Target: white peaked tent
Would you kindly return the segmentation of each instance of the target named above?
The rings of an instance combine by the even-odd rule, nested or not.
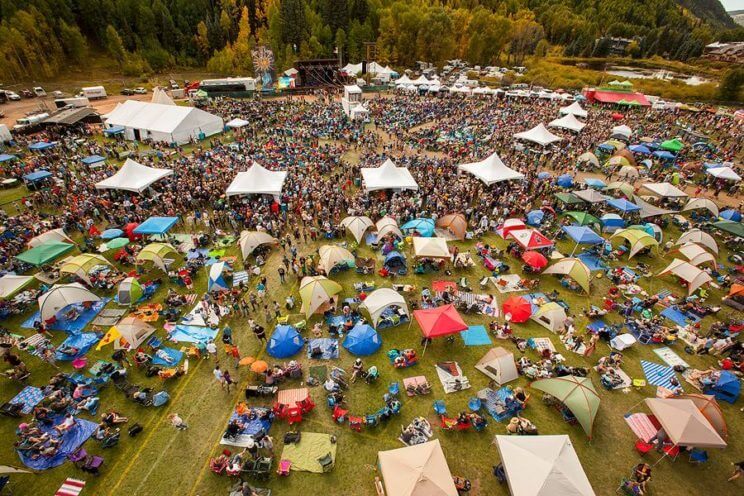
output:
[[[716,265],[716,258],[714,255],[707,251],[700,245],[690,242],[692,243],[686,243],[678,248],[678,251],[687,259],[689,263],[695,266],[698,266],[703,263],[708,262],[712,262],[715,267]]]
[[[681,210],[684,211],[699,209],[706,209],[712,213],[713,215],[717,217],[719,213],[719,210],[716,204],[712,200],[704,198],[691,198],[688,202]]]
[[[568,436],[562,435],[513,436],[496,435],[496,440],[509,487],[512,496],[594,496],[594,492]]]
[[[669,198],[683,198],[689,196],[678,188],[671,184],[666,182],[661,183],[649,183],[643,184],[643,187],[659,196]]]
[[[10,297],[31,282],[35,278],[32,276],[26,276],[11,274],[4,274],[0,279],[0,299],[4,299]]]
[[[627,139],[629,139],[632,135],[632,130],[629,126],[625,125],[619,125],[621,126],[616,126],[612,128],[611,136],[612,135],[618,135],[622,136]]]
[[[396,85],[399,86],[403,86],[412,84],[413,81],[406,75],[404,73],[404,75],[396,80]]]
[[[557,332],[562,328],[567,318],[564,308],[556,302],[549,302],[542,305],[530,318],[552,332]]]
[[[541,123],[535,127],[527,131],[514,134],[515,139],[533,142],[542,146],[546,146],[552,143],[563,140],[564,139],[552,133]]]
[[[378,452],[378,465],[384,484],[386,496],[458,496],[458,491],[454,484],[451,473],[440,444],[439,440],[435,440],[412,446],[396,449]]]
[[[402,239],[403,235],[396,221],[392,217],[386,216],[377,221],[375,226],[377,230],[377,236],[378,240],[391,233]]]
[[[712,281],[712,278],[704,271],[688,262],[675,258],[665,269],[658,273],[658,276],[662,276],[670,273],[675,275],[686,282],[688,286],[688,296],[693,294],[700,286]]]
[[[278,243],[278,240],[265,232],[257,231],[248,231],[246,230],[241,232],[239,240],[239,245],[241,249],[241,253],[244,260],[253,253],[256,248],[264,244],[271,244]]]
[[[248,121],[240,118],[235,118],[226,123],[226,127],[234,129],[241,128],[246,126],[250,123]]]
[[[31,248],[32,248],[51,242],[64,242],[74,244],[74,241],[65,234],[63,228],[58,228],[47,231],[32,238],[26,244]]]
[[[392,306],[396,306],[406,315],[410,315],[405,298],[398,292],[390,288],[380,288],[371,292],[359,306],[369,311],[371,324],[376,328],[383,312],[388,308]]]
[[[428,85],[432,82],[423,75],[422,75],[417,78],[410,83],[416,86],[424,85]]]
[[[140,193],[156,182],[163,178],[173,174],[173,170],[155,168],[143,165],[133,160],[128,158],[120,169],[113,175],[95,184],[96,189],[106,189],[123,190]]]
[[[124,348],[131,349],[137,349],[148,337],[154,333],[156,329],[152,326],[136,317],[126,317],[114,326],[122,339],[127,343],[125,347],[118,338],[114,345],[115,349],[120,349]]]
[[[443,258],[448,259],[452,257],[447,246],[447,241],[443,238],[426,238],[417,236],[413,238],[413,244],[415,256],[425,258]]]
[[[346,74],[354,75],[359,74],[362,70],[362,64],[360,63],[356,64],[352,64],[350,63],[348,64],[342,68],[342,71],[348,73]]]
[[[404,167],[398,167],[388,158],[380,167],[374,168],[362,168],[361,171],[366,191],[389,190],[419,190],[418,185],[408,169]]]
[[[282,189],[287,175],[287,171],[270,171],[254,161],[252,165],[247,171],[238,173],[226,190],[227,196],[254,194],[265,194],[277,197],[281,195]]]
[[[719,179],[722,179],[736,181],[740,181],[741,178],[731,167],[725,166],[721,167],[716,167],[707,169],[706,172],[708,174]]]
[[[593,189],[584,189],[586,190],[574,191],[575,196],[589,203],[600,203],[606,201],[611,198]]]
[[[576,117],[586,118],[588,116],[588,112],[584,109],[583,109],[579,103],[575,101],[570,106],[562,107],[559,111],[561,115],[572,115]]]
[[[169,95],[167,94],[165,90],[159,87],[156,87],[153,92],[151,103],[166,105],[176,105]]]
[[[480,162],[462,164],[458,165],[458,169],[470,173],[487,185],[490,185],[499,182],[511,180],[520,180],[524,178],[524,175],[506,166],[496,152]]]
[[[348,216],[341,221],[341,225],[349,232],[353,235],[357,242],[360,243],[366,231],[374,225],[370,218],[365,216]]]
[[[475,368],[493,380],[500,386],[518,378],[518,373],[513,354],[502,347],[495,347],[488,351],[476,364]]]
[[[184,144],[192,140],[210,136],[222,132],[223,128],[223,121],[220,117],[194,107],[128,100],[108,114],[106,121],[106,128],[121,126],[125,128],[124,137],[129,140],[140,140],[151,139],[157,142],[162,142]]]
[[[324,245],[319,248],[319,266],[328,274],[330,274],[331,270],[337,266],[344,263],[353,262],[354,260],[354,255],[346,249],[335,245]]]
[[[579,132],[587,125],[580,121],[572,114],[568,114],[552,121],[548,125],[548,127],[553,127],[565,129],[575,132]]]
[[[675,243],[675,245],[683,245],[687,243],[695,243],[703,246],[711,250],[713,253],[718,254],[719,249],[715,240],[711,235],[699,229],[693,229],[683,233]]]
[[[638,195],[634,195],[633,201],[637,206],[641,207],[639,214],[641,218],[653,217],[655,216],[675,213],[675,211],[658,207],[644,200]]]
[[[77,282],[72,284],[54,285],[50,290],[43,294],[38,298],[38,302],[40,310],[40,317],[42,321],[46,321],[55,316],[59,311],[68,306],[73,304],[86,302],[101,301],[99,297]]]

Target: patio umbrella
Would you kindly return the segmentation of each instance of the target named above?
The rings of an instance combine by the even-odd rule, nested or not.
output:
[[[565,376],[534,381],[530,386],[554,397],[570,410],[584,430],[591,439],[593,426],[600,404],[600,398],[591,380],[587,377]]]
[[[256,358],[251,356],[248,356],[241,358],[239,362],[239,366],[249,366],[256,362]]]
[[[534,269],[541,270],[548,265],[548,261],[545,256],[538,252],[534,251],[528,251],[522,254],[522,260],[528,265]]]
[[[530,317],[532,313],[532,307],[530,302],[525,298],[521,296],[512,296],[507,298],[502,305],[502,310],[509,321],[516,323],[526,322]]]
[[[124,234],[124,231],[120,229],[107,229],[102,232],[100,237],[103,239],[107,240],[120,237]]]
[[[573,184],[573,179],[570,175],[566,174],[563,174],[557,178],[556,183],[558,186],[566,188],[571,187]]]
[[[268,363],[262,360],[257,360],[250,365],[250,370],[255,373],[260,374],[264,372],[268,369]]]

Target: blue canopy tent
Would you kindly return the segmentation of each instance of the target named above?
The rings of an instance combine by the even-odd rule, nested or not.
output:
[[[576,244],[572,252],[572,256],[579,244],[600,244],[605,240],[590,228],[586,226],[572,226],[563,226],[562,229],[570,237],[574,240]]]
[[[742,219],[742,215],[738,210],[732,209],[728,209],[720,212],[719,217],[725,220],[736,222],[740,222]]]
[[[400,252],[392,251],[385,256],[384,266],[389,270],[392,269],[403,268],[407,267],[405,258]]]
[[[526,215],[527,223],[532,226],[539,226],[542,222],[544,218],[545,214],[542,210],[532,210]]]
[[[226,262],[218,262],[208,266],[208,292],[219,291],[228,291],[229,287],[225,279],[225,270],[227,266]]]
[[[670,152],[666,151],[655,151],[652,155],[663,161],[671,161],[675,160],[676,156]]]
[[[574,184],[573,179],[570,175],[566,174],[563,174],[557,178],[556,183],[559,186],[565,188],[571,187]]]
[[[124,235],[124,231],[120,229],[106,229],[101,233],[100,237],[105,240],[113,239]]]
[[[603,152],[606,153],[611,153],[615,151],[615,147],[611,144],[607,143],[601,143],[597,148]]]
[[[41,151],[55,147],[55,143],[39,141],[39,142],[32,143],[28,148],[31,150],[36,151]]]
[[[408,232],[411,231],[415,231],[419,233],[422,237],[433,237],[435,229],[435,224],[433,219],[425,218],[418,218],[408,222],[401,226],[401,230]]]
[[[741,391],[741,384],[739,378],[731,372],[725,371],[721,371],[720,375],[716,383],[705,388],[704,393],[713,394],[717,400],[727,401],[732,404],[735,403],[739,396]]]
[[[622,228],[626,225],[625,221],[617,214],[605,214],[599,219],[602,223],[602,228],[603,232],[614,232]]]
[[[82,163],[88,165],[93,165],[98,163],[105,162],[105,158],[99,155],[92,155],[82,159]]]
[[[150,217],[132,231],[136,234],[145,235],[162,235],[166,233],[178,222],[179,218],[177,217]]]
[[[629,150],[633,153],[643,154],[644,155],[648,155],[652,153],[651,149],[644,145],[638,144],[636,145],[631,145],[629,146]]]
[[[17,156],[12,154],[0,154],[0,163],[2,163],[15,160],[17,159]]]
[[[607,204],[616,209],[624,213],[629,213],[639,211],[641,210],[641,207],[625,199],[612,199],[607,201]]]
[[[602,180],[594,178],[585,178],[584,183],[589,187],[598,189],[602,189],[606,187],[606,185]]]
[[[112,126],[112,127],[105,129],[104,132],[107,136],[111,136],[124,133],[125,129],[125,127],[121,126]]]
[[[366,356],[374,353],[379,350],[382,345],[382,341],[376,330],[369,325],[359,323],[351,329],[343,343],[344,348],[354,355]]]
[[[51,172],[44,170],[38,170],[31,173],[27,174],[23,176],[24,181],[30,183],[34,183],[42,180],[52,176]]]
[[[276,327],[271,336],[267,348],[267,353],[274,358],[288,358],[298,353],[304,345],[304,339],[294,327],[286,325],[281,325]]]

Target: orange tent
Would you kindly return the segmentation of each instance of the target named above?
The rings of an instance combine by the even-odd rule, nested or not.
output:
[[[736,296],[744,296],[744,285],[742,284],[733,284],[728,295],[729,296],[731,297]]]
[[[416,310],[412,313],[418,324],[424,337],[429,338],[439,337],[454,334],[468,329],[468,327],[452,304],[448,304],[436,308]]]

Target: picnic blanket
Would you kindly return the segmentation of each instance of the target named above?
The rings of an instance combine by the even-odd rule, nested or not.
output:
[[[308,376],[314,378],[319,383],[323,383],[327,377],[327,367],[324,365],[319,365],[315,366],[310,366],[308,370]]]
[[[242,283],[247,284],[249,280],[249,275],[247,271],[243,270],[244,271],[238,271],[233,273],[233,277],[232,281],[233,287],[237,287]]]
[[[436,280],[432,282],[432,286],[431,288],[432,292],[439,293],[443,292],[447,290],[452,293],[457,293],[457,284],[452,281]]]
[[[467,389],[471,387],[469,380],[466,376],[463,375],[462,370],[457,362],[449,361],[447,362],[440,362],[435,365],[435,369],[446,394],[448,394]]]
[[[163,308],[161,304],[150,304],[146,305],[143,305],[137,308],[134,312],[130,313],[130,316],[135,317],[145,322],[153,322],[157,321],[160,317],[159,313]]]
[[[655,354],[661,358],[665,363],[671,367],[680,366],[685,368],[689,368],[689,364],[670,348],[668,347],[662,347],[653,350]]]
[[[524,295],[524,298],[528,300],[531,304],[531,310],[533,315],[539,308],[539,307],[549,302],[550,301],[544,293],[540,292],[534,292],[536,293],[531,293]]]
[[[590,272],[597,271],[602,271],[608,268],[595,253],[583,252],[576,257],[580,260],[589,268]]]
[[[513,408],[509,409],[506,407],[509,403],[507,400],[513,397],[513,391],[508,387],[503,387],[497,390],[494,390],[490,388],[486,388],[481,390],[477,393],[477,397],[481,400],[483,406],[494,419],[500,422],[506,418],[514,415],[519,412],[518,403],[512,403]]]
[[[323,433],[301,432],[301,440],[297,443],[285,445],[281,455],[280,459],[291,461],[291,471],[305,471],[313,473],[323,473],[323,468],[318,460],[330,454],[334,462],[336,458],[337,444],[331,441],[331,435]]]
[[[476,346],[491,345],[492,342],[485,327],[481,325],[469,326],[467,330],[460,332],[460,335],[463,341],[466,346]]]
[[[613,390],[618,389],[624,389],[632,386],[632,379],[622,369],[617,367],[613,367],[613,369],[622,380],[622,382],[612,387]],[[596,372],[597,368],[595,365],[594,369]]]
[[[272,425],[270,409],[261,407],[250,407],[250,413],[241,415],[236,412],[232,413],[229,422],[237,419],[243,424],[243,428],[235,438],[230,438],[222,437],[219,444],[245,448],[248,446],[255,436],[260,432],[268,433]]]
[[[574,348],[575,342],[575,337],[570,339],[566,340],[561,339],[562,344],[563,343],[567,350],[571,351],[578,354],[583,355],[587,347],[583,341],[578,348]]]
[[[127,313],[127,309],[103,309],[96,317],[91,323],[91,325],[98,326],[106,327],[110,327],[116,325],[123,316]],[[118,303],[118,295],[115,299],[116,299]]]
[[[493,317],[498,316],[498,308],[494,299],[491,303],[487,303],[488,295],[460,291],[455,299],[465,304],[468,308],[475,307],[477,308],[480,314],[487,315]]]
[[[699,370],[691,368],[689,368],[682,372],[681,374],[685,381],[696,389],[702,392],[701,384],[698,382],[690,379],[691,374],[696,371],[700,372],[699,371]]]
[[[52,330],[64,331],[70,334],[78,334],[92,321],[112,298],[104,298],[91,304],[86,310],[83,304],[77,304],[69,306],[66,308],[75,307],[79,313],[78,317],[74,320],[70,320],[58,317],[56,321],[48,328]],[[21,328],[33,329],[35,322],[40,320],[40,314],[37,310],[31,317],[21,324]]]
[[[415,388],[421,385],[429,385],[428,381],[425,376],[421,375],[422,376],[416,376],[403,379],[403,386],[408,396],[415,396],[416,393],[408,392],[408,388],[411,387]]]
[[[671,382],[672,377],[676,377],[673,368],[652,362],[641,360],[641,366],[648,383],[652,385],[659,386],[669,389],[675,389]]]
[[[647,443],[653,438],[661,427],[660,425],[654,416],[643,413],[636,413],[632,414],[625,414],[624,419],[630,428],[636,435],[640,439]]]
[[[205,343],[216,338],[219,330],[207,327],[179,324],[178,324],[170,334],[168,339],[174,342]]]
[[[66,338],[57,349],[55,356],[56,360],[63,361],[70,361],[83,356],[100,340],[101,335],[97,333],[84,333],[76,335],[71,335]],[[79,351],[73,355],[59,352],[59,349],[65,346],[68,346],[78,348]]]
[[[46,361],[50,360],[53,355],[49,355],[45,353],[48,349],[54,352],[55,348],[45,334],[35,333],[18,344],[19,348],[25,350],[32,355]]]
[[[336,359],[339,357],[339,353],[338,340],[329,338],[314,338],[309,341],[307,348],[307,357],[318,360],[323,359],[323,360]],[[314,352],[319,349],[321,351],[320,355]]]
[[[178,350],[171,348],[164,347],[157,350],[153,356],[152,364],[155,365],[167,367],[173,367],[178,365],[182,359],[184,355],[184,353]],[[166,360],[166,356],[168,357]]]
[[[86,481],[81,480],[72,478],[67,478],[63,484],[60,487],[55,494],[55,496],[78,496],[82,491],[86,485]]]
[[[231,265],[237,261],[237,257],[233,256],[223,256],[217,257],[211,257],[206,261],[205,265],[210,266],[216,263],[221,262],[225,262]],[[223,252],[225,250],[219,250]]]
[[[44,470],[59,466],[64,463],[69,455],[77,450],[93,433],[97,427],[96,423],[81,419],[75,419],[75,424],[61,436],[62,441],[55,455],[48,457],[40,457],[35,460],[23,453],[18,452],[20,459],[24,465],[34,470]],[[64,418],[62,415],[56,417],[50,425],[39,424],[39,428],[45,433],[49,433],[51,437],[58,437],[56,432],[53,427],[60,424]]]
[[[700,321],[702,319],[700,317],[692,313],[688,312],[680,312],[676,306],[669,306],[663,310],[660,314],[671,321],[680,326],[686,326],[690,324],[694,324]]]
[[[27,386],[13,398],[9,402],[10,404],[19,405],[23,405],[21,412],[24,414],[29,414],[34,408],[37,405],[44,399],[44,394],[40,388],[33,386]]]
[[[521,284],[522,278],[516,274],[508,274],[504,275],[500,275],[496,277],[489,277],[490,280],[500,293],[506,293],[522,291],[526,290]]]
[[[546,349],[552,351],[550,352],[555,352],[556,350],[552,342],[549,338],[545,337],[539,337],[535,338],[528,338],[528,345],[539,353]]]

